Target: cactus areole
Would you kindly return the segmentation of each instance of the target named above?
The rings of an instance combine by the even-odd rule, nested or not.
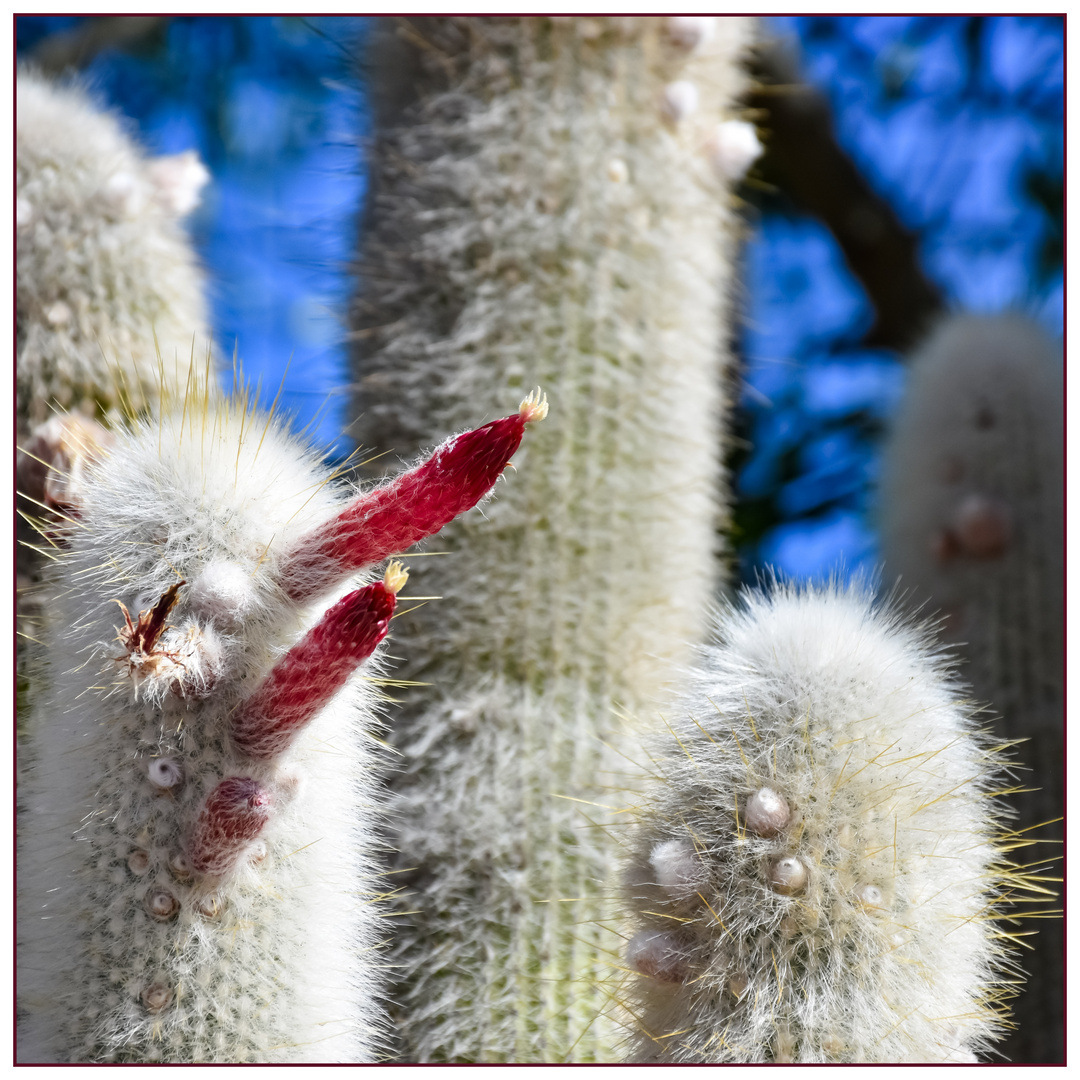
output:
[[[374,1060],[383,1041],[375,811],[380,760],[374,738],[379,725],[370,681],[355,676],[386,636],[406,574],[393,560],[380,581],[356,582],[357,573],[435,532],[486,496],[516,450],[527,422],[543,418],[547,402],[531,395],[517,414],[448,440],[425,463],[344,502],[314,454],[272,419],[252,413],[243,400],[218,402],[193,378],[184,401],[117,442],[91,470],[77,517],[63,536],[52,576],[43,705],[25,749],[19,881],[20,1062],[352,1062]]]

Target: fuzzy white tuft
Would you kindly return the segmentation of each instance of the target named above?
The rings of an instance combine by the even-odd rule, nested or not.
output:
[[[763,154],[763,148],[758,138],[754,125],[743,121],[729,120],[718,125],[706,145],[707,157],[719,177],[733,183],[741,181],[753,164]]]

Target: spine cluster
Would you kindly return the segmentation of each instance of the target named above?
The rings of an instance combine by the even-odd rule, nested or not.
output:
[[[409,450],[430,426],[457,425],[472,401],[490,403],[499,387],[543,381],[560,407],[544,436],[527,449],[528,481],[505,493],[486,516],[442,533],[441,556],[413,564],[420,591],[452,601],[419,610],[400,631],[412,686],[392,736],[402,762],[393,821],[404,915],[397,926],[399,1054],[408,1061],[542,1062],[611,1060],[618,1055],[616,1028],[606,1016],[617,936],[603,924],[618,843],[596,823],[619,798],[604,788],[625,767],[624,717],[647,710],[706,625],[705,606],[716,584],[730,252],[737,223],[730,204],[731,178],[749,165],[747,134],[732,111],[752,24],[741,18],[525,18],[386,19],[372,52],[378,107],[371,195],[355,314],[359,440]],[[657,565],[679,567],[658,579]]]
[[[861,589],[776,587],[770,594],[752,594],[717,623],[717,644],[708,648],[679,705],[667,715],[668,733],[649,747],[654,778],[638,808],[624,884],[631,924],[624,950],[630,1058],[650,1062],[972,1062],[1000,1036],[1016,967],[993,917],[1006,895],[1035,884],[1003,858],[1019,836],[1003,827],[990,799],[1002,786],[1000,759],[928,633],[877,607]]]
[[[979,703],[990,706],[998,735],[1020,742],[1016,756],[1030,769],[1013,801],[1028,837],[1061,842],[1064,807],[1064,483],[1063,374],[1060,346],[1022,317],[961,315],[944,322],[912,359],[909,387],[885,450],[880,500],[881,531],[886,580],[898,582],[913,604],[943,616],[943,636],[964,658],[963,674]],[[1003,1051],[1014,1062],[1064,1061],[1064,936],[1060,920],[1038,922],[1030,965],[1040,976],[1029,981],[1015,1005],[1017,1028],[1004,1042]],[[1044,843],[1044,867],[1061,853]]]
[[[383,1042],[381,930],[375,862],[380,852],[378,719],[371,680],[355,674],[387,634],[406,573],[392,561],[380,581],[355,580],[368,567],[437,529],[487,495],[544,403],[529,397],[519,413],[443,443],[429,460],[379,487],[345,498],[310,450],[272,418],[249,411],[243,399],[216,402],[195,378],[184,401],[116,440],[88,475],[81,510],[63,537],[48,592],[42,702],[25,744],[20,836],[19,1059],[26,1062],[213,1062],[371,1061]]]

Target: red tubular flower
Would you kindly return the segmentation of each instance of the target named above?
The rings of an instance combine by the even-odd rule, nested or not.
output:
[[[267,760],[284,752],[296,735],[344,684],[360,662],[369,657],[388,631],[396,603],[396,594],[408,579],[400,563],[392,561],[383,580],[351,593],[330,608],[319,622],[281,659],[255,693],[241,705],[230,721],[235,748],[252,759]]]
[[[537,391],[522,402],[519,412],[447,440],[422,465],[369,492],[357,496],[337,518],[304,537],[285,559],[280,580],[292,600],[302,603],[332,587],[346,575],[405,549],[435,532],[480,501],[489,492],[519,446],[527,423],[541,420],[547,413],[547,400]]]
[[[207,798],[201,809],[188,844],[188,861],[196,873],[214,877],[224,877],[234,868],[249,844],[257,838],[269,819],[272,799],[269,791],[252,778],[233,776],[222,780]]]

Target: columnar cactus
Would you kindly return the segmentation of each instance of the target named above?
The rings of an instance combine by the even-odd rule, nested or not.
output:
[[[665,714],[669,731],[648,748],[655,780],[642,797],[637,824],[628,836],[627,902],[632,917],[625,955],[630,1054],[634,1060],[661,1062],[971,1062],[999,1036],[1016,967],[992,918],[1006,894],[1033,884],[1002,855],[1021,839],[1004,827],[990,797],[1002,786],[999,758],[929,633],[874,605],[866,590],[833,586],[752,593],[718,620],[718,643],[706,649],[679,705]]]
[[[363,569],[429,534],[486,496],[517,447],[527,423],[544,415],[544,402],[530,396],[519,413],[447,441],[424,465],[346,501],[311,450],[273,419],[248,410],[245,398],[217,403],[193,376],[184,402],[117,438],[86,478],[81,508],[49,579],[42,703],[26,741],[19,864],[21,1061],[371,1061],[383,1041],[381,919],[374,862],[379,850],[377,720],[372,680],[353,676],[386,635],[405,574],[392,562],[381,580],[364,584]]]
[[[594,1061],[617,1057],[617,1031],[605,1012],[619,938],[602,924],[614,884],[617,839],[590,823],[619,801],[604,785],[627,760],[604,746],[623,728],[622,715],[649,708],[705,626],[705,607],[717,583],[727,298],[735,217],[729,202],[731,181],[748,163],[748,130],[727,127],[743,78],[737,63],[752,30],[748,19],[432,18],[382,21],[372,51],[379,105],[356,317],[360,441],[410,452],[429,425],[454,425],[479,401],[494,410],[505,386],[545,379],[559,413],[527,450],[528,476],[479,520],[443,531],[440,557],[413,564],[422,592],[454,599],[438,611],[426,606],[400,628],[412,686],[392,738],[401,758],[394,822],[403,913],[398,923],[400,1056],[412,1061]]]
[[[912,360],[910,384],[884,455],[880,510],[885,577],[910,593],[911,602],[944,615],[943,635],[964,657],[963,677],[972,684],[975,699],[991,707],[1000,736],[1024,741],[1016,755],[1031,770],[1016,798],[1020,826],[1032,837],[1061,840],[1064,807],[1063,412],[1063,375],[1060,347],[1022,317],[961,315],[946,321]],[[1063,932],[1059,921],[1039,922],[1030,966],[1039,972],[1016,1001],[1017,1027],[1002,1048],[1013,1061],[1063,1061]],[[1045,846],[1045,860],[1061,853]]]
[[[19,71],[16,90],[16,209],[17,393],[20,432],[46,421],[57,411],[77,409],[92,417],[115,421],[155,403],[162,380],[176,390],[184,384],[193,347],[201,360],[209,342],[203,278],[179,220],[198,203],[198,191],[209,176],[194,153],[148,159],[113,116],[103,113],[76,86],[58,86],[29,71]]]
[[[203,277],[179,219],[198,203],[199,191],[209,176],[193,152],[148,159],[113,116],[100,112],[85,93],[73,86],[58,86],[29,71],[19,71],[16,93],[16,297],[17,403],[19,511],[37,524],[70,512],[79,495],[81,469],[110,438],[108,429],[154,407],[162,384],[175,393],[183,388],[193,350],[201,360],[209,342]],[[25,675],[23,641],[36,639],[41,619],[37,586],[42,562],[30,545],[38,544],[26,519],[19,525],[19,583],[20,675]]]

